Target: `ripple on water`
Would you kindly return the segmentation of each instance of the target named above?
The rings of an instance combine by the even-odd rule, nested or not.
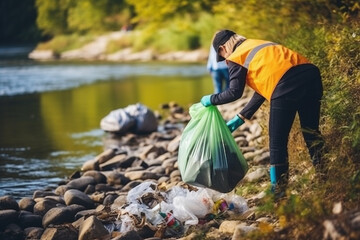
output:
[[[38,93],[57,90],[63,90],[73,88],[93,83],[99,81],[107,81],[110,79],[123,79],[130,76],[140,76],[144,75],[161,76],[169,76],[173,75],[188,76],[200,76],[206,74],[206,68],[202,65],[192,64],[194,65],[166,65],[166,66],[154,64],[88,64],[74,65],[60,64],[56,65],[44,64],[39,65],[33,64],[26,64],[19,66],[5,65],[0,68],[0,96],[8,96],[21,94]]]

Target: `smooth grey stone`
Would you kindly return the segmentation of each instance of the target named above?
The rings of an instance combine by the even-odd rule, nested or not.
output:
[[[117,194],[110,194],[108,195],[104,198],[103,203],[105,205],[109,205],[113,204],[113,203],[118,196]]]
[[[253,160],[254,164],[260,165],[261,164],[266,164],[270,163],[270,152],[265,152],[260,155],[255,156]]]
[[[67,185],[61,185],[57,187],[54,192],[58,195],[63,196],[65,193],[69,188]]]
[[[125,173],[125,177],[129,178],[131,180],[138,180],[157,179],[160,177],[155,173],[148,171],[144,170],[142,171],[137,171],[127,172]]]
[[[71,204],[73,205],[69,205],[68,208],[74,215],[74,216],[79,212],[87,209],[84,207],[84,206],[76,204]]]
[[[47,213],[47,211],[59,205],[59,203],[51,199],[42,199],[41,201],[37,202],[34,206],[33,212],[36,214],[43,216]]]
[[[29,227],[24,229],[25,239],[31,239],[35,240],[36,239],[40,239],[42,234],[43,234],[44,230],[42,227]]]
[[[98,171],[92,170],[88,171],[83,174],[83,177],[88,176],[93,177],[95,181],[97,184],[102,183],[106,183],[106,179],[107,180],[105,175]]]
[[[62,226],[58,228],[54,227],[48,228],[46,228],[42,235],[40,240],[78,240],[78,233],[73,227],[67,226]]]
[[[68,186],[69,189],[76,189],[82,191],[84,191],[88,185],[95,185],[96,183],[95,179],[93,177],[89,176],[85,176],[78,179],[75,179],[69,182],[66,186]]]
[[[43,198],[47,196],[56,196],[56,194],[50,191],[36,190],[33,194],[33,199],[39,198]]]
[[[134,160],[133,158],[127,158],[129,157],[125,154],[120,154],[122,155],[117,155],[111,159],[106,162],[102,164],[100,164],[100,170],[103,171],[112,170],[117,168],[121,168],[121,167],[125,168],[131,165]]]
[[[96,160],[101,164],[107,161],[112,158],[116,155],[116,149],[114,148],[110,148],[106,150],[100,154],[95,157]]]
[[[125,177],[124,173],[123,173],[116,171],[112,171],[111,173],[107,174],[107,183],[113,185],[120,185],[120,184],[124,185],[130,182],[130,179],[126,177]]]
[[[5,228],[0,231],[0,239],[5,240],[12,240],[23,239],[24,235],[24,233],[20,226],[14,223],[9,223]]]
[[[161,166],[164,168],[173,168],[175,163],[177,162],[177,157],[174,157],[164,160]]]
[[[24,228],[33,227],[42,227],[42,216],[35,214],[29,212],[29,214],[20,214],[19,217],[19,224],[24,230]]]
[[[145,169],[147,169],[149,167],[147,163],[143,160],[139,159],[137,159],[132,163],[131,167],[141,167]]]
[[[144,181],[136,180],[135,181],[131,181],[122,188],[121,191],[128,191],[135,187],[143,182]]]
[[[127,193],[126,195],[124,194],[122,195],[120,195],[116,198],[111,206],[111,209],[113,209],[117,210],[125,204],[127,203]]]
[[[19,210],[19,206],[15,199],[11,196],[8,195],[0,197],[0,210],[4,210],[11,209],[18,211]]]
[[[95,186],[93,185],[88,185],[84,191],[85,194],[91,194],[95,192]]]
[[[73,222],[75,214],[74,215],[70,208],[66,207],[56,207],[51,209],[44,215],[44,216],[42,220],[42,224],[44,228],[47,228],[50,224],[59,225],[57,224],[69,223]]]
[[[64,196],[65,202],[68,205],[74,204],[78,204],[83,206],[87,209],[94,208],[94,204],[90,197],[84,193],[76,189],[71,189],[67,191],[66,192]]]
[[[21,199],[18,204],[20,209],[23,210],[30,211],[28,212],[33,212],[34,207],[36,203],[33,199],[28,197],[25,197]]]
[[[66,205],[65,204],[65,202],[63,197],[59,196],[47,196],[43,198],[46,199],[47,199],[55,201],[60,204]]]
[[[8,210],[0,210],[0,226],[5,226],[9,224],[9,223],[13,223],[17,221],[19,213],[15,210],[11,209],[6,209]]]
[[[108,231],[104,226],[101,221],[94,216],[90,216],[84,221],[80,227],[79,231],[78,240],[86,240],[104,238],[110,237],[110,233]]]
[[[100,165],[97,159],[96,158],[94,159],[88,160],[82,164],[81,171],[85,172],[91,170],[98,170],[100,169],[99,165]]]
[[[72,173],[69,177],[70,180],[77,179],[81,177],[81,171],[77,170],[76,171]]]
[[[169,142],[167,149],[167,151],[172,152],[174,152],[178,150],[179,148],[181,137],[181,135],[178,135],[178,136],[173,139],[173,140]]]
[[[105,192],[112,191],[116,190],[116,188],[108,184],[97,184],[95,187],[95,191],[98,192]]]
[[[76,213],[75,218],[75,220],[77,220],[83,217],[85,217],[85,218],[91,215],[94,215],[96,213],[96,209],[87,209],[89,210],[85,210],[79,211],[80,212]]]

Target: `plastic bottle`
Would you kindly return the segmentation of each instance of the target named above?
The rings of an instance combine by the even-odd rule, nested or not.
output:
[[[221,199],[217,200],[214,204],[213,209],[215,213],[218,211],[223,212],[227,210],[229,208],[227,202],[226,203],[225,199]]]
[[[171,212],[166,213],[160,212],[160,214],[164,219],[165,220],[168,227],[177,231],[181,231],[182,229],[182,225],[180,221],[175,218]]]

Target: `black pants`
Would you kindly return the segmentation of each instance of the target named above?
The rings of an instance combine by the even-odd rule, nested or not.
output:
[[[318,165],[321,160],[321,150],[323,146],[323,142],[319,128],[320,106],[320,102],[323,92],[320,73],[317,71],[309,71],[307,72],[296,76],[300,82],[306,80],[306,83],[289,92],[284,95],[271,100],[270,105],[269,133],[270,141],[270,165],[276,168],[276,181],[278,181],[283,174],[287,175],[288,169],[288,154],[287,147],[289,134],[294,121],[296,113],[298,113],[300,121],[302,133],[314,165]]]

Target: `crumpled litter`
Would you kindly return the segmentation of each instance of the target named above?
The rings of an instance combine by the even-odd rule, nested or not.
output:
[[[173,237],[182,235],[190,225],[196,225],[205,221],[209,221],[218,215],[222,214],[227,211],[233,211],[240,214],[249,209],[244,198],[233,193],[224,194],[208,188],[200,188],[187,185],[181,186],[175,186],[166,192],[159,189],[157,183],[151,181],[147,181],[140,184],[129,191],[127,197],[127,203],[118,209],[119,214],[117,220],[121,223],[120,232],[124,233],[131,230],[138,229],[146,225],[155,232],[155,237]]]

